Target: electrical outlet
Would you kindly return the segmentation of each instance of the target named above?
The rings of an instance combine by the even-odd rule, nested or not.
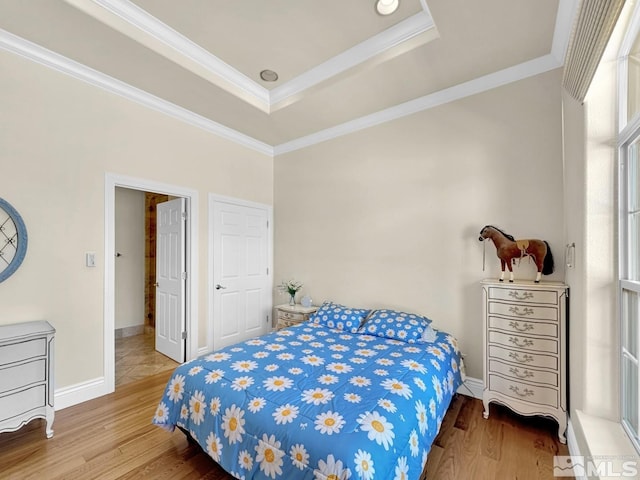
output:
[[[96,267],[96,256],[95,252],[87,252],[86,255],[86,266],[89,267]]]

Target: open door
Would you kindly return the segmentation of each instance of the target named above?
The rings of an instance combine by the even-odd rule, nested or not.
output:
[[[156,281],[156,350],[178,362],[182,363],[185,359],[185,341],[186,337],[185,320],[185,288],[186,282],[185,249],[186,213],[184,197],[169,201],[157,204]]]

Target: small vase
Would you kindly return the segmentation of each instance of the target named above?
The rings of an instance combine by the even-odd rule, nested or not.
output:
[[[291,306],[295,306],[295,293],[291,294],[290,293],[289,304]]]

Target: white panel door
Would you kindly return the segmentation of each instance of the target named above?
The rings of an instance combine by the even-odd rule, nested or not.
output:
[[[156,273],[156,350],[179,362],[183,362],[185,357],[185,341],[182,334],[185,330],[185,304],[184,300],[186,279],[185,266],[185,230],[186,218],[184,197],[170,201],[157,204]]]
[[[269,332],[271,305],[271,282],[269,274],[269,248],[268,225],[269,213],[267,209],[241,205],[214,200],[213,207],[213,345],[215,349]]]

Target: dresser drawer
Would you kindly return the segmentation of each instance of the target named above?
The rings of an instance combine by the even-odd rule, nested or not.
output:
[[[547,320],[558,321],[558,309],[554,307],[548,307],[532,305],[528,305],[512,304],[496,302],[489,302],[488,311],[489,314],[500,315],[518,318],[529,318],[543,320]]]
[[[537,351],[558,354],[558,344],[557,340],[554,340],[535,338],[525,336],[502,333],[497,331],[489,330],[488,335],[488,339],[489,343],[499,344],[511,348],[516,347],[520,349]]]
[[[527,366],[552,369],[557,370],[559,366],[557,356],[540,354],[528,352],[524,352],[506,349],[500,346],[491,345],[488,349],[488,355],[490,359],[495,358],[504,360],[523,366]]]
[[[22,387],[36,383],[46,381],[46,359],[40,359],[26,363],[15,365],[5,368],[0,368],[0,394]]]
[[[488,381],[490,390],[498,392],[510,397],[529,403],[535,403],[558,408],[559,404],[559,391],[555,388],[531,385],[523,382],[507,379],[497,375],[489,375]]]
[[[520,334],[528,334],[546,336],[556,338],[558,337],[558,323],[550,323],[524,320],[520,319],[511,319],[500,317],[489,316],[489,328],[497,329]]]
[[[0,365],[22,361],[41,356],[46,354],[46,338],[39,338],[36,339],[6,344],[0,346]]]
[[[517,380],[524,380],[530,382],[547,384],[554,387],[558,387],[558,376],[557,372],[534,369],[527,366],[508,364],[502,362],[494,359],[489,359],[489,373],[499,373]]]
[[[2,420],[11,419],[11,418],[28,412],[33,409],[46,406],[47,405],[46,396],[46,386],[42,384],[13,393],[0,396],[0,412],[2,412]]]
[[[280,319],[277,324],[277,327],[276,327],[278,330],[289,327],[291,326],[296,325],[301,322],[297,322],[286,320],[284,320]]]
[[[559,304],[558,292],[554,291],[514,288],[498,287],[489,287],[489,291],[488,295],[489,299],[494,299],[507,301],[513,303],[531,303],[555,305]]]
[[[294,312],[288,312],[280,310],[278,312],[278,321],[283,323],[290,322],[290,324],[299,323],[304,321],[309,318],[309,314]]]

